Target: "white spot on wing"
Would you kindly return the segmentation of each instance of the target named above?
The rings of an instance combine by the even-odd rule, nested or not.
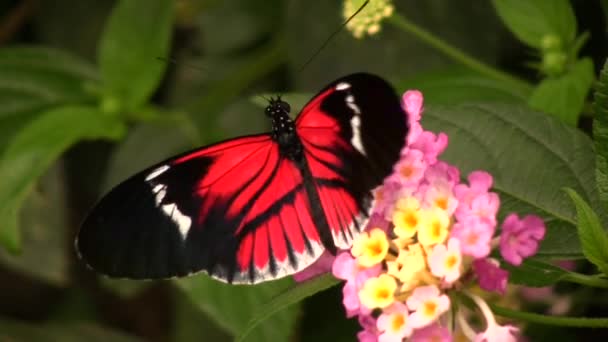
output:
[[[163,165],[153,170],[147,177],[146,175],[145,181],[149,181],[155,178],[169,169],[169,166],[167,165]]]
[[[191,227],[192,219],[188,216],[183,214],[174,203],[161,204],[166,194],[165,185],[163,184],[156,184],[152,189],[155,195],[155,201],[157,206],[159,206],[166,216],[170,218],[177,226],[181,236],[182,236],[182,239],[186,239],[188,233]],[[157,171],[155,170],[153,173]],[[163,172],[161,171],[159,174]]]
[[[354,115],[352,119],[350,121],[352,132],[351,144],[361,153],[365,156],[366,152],[362,143],[360,129],[361,121],[360,123],[360,118],[358,115]]]
[[[346,96],[345,100],[348,107],[356,113],[354,114],[360,115],[361,113],[360,109],[356,104],[353,95],[350,94]]]
[[[164,187],[166,187],[162,184],[158,184],[154,186],[153,191],[156,195],[157,194],[162,191],[164,191]],[[164,192],[162,196],[164,197]],[[162,201],[162,198],[161,199]],[[157,203],[158,205],[158,202]]]
[[[347,89],[348,89],[352,86],[350,84],[345,82],[340,82],[342,83],[338,83],[335,87],[335,89],[339,91]]]
[[[180,233],[182,237],[182,239],[186,239],[188,233],[191,227],[192,219],[188,216],[182,214],[174,203],[170,203],[161,206],[163,211],[173,222],[177,224]]]
[[[358,151],[364,155],[367,154],[362,143],[361,136],[361,129],[360,131],[361,123],[361,118],[360,120],[361,113],[360,108],[356,105],[354,97],[351,93],[345,97],[346,104],[352,111],[353,109],[354,114],[350,121],[352,133],[351,143]]]

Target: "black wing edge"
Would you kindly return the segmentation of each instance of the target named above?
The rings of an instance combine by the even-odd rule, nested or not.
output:
[[[145,170],[117,185],[96,204],[84,220],[75,241],[76,253],[90,268],[111,278],[142,279],[164,279],[187,276],[203,271],[223,282],[253,283],[257,277],[236,273],[236,251],[239,243],[232,231],[218,224],[201,229],[196,222],[202,199],[193,196],[193,189],[213,162],[213,158],[201,156],[182,163],[172,163],[177,159],[200,150],[200,148],[169,159]],[[222,222],[226,207],[216,206],[205,221]],[[249,137],[267,136],[266,133]],[[190,227],[183,227],[190,220]]]

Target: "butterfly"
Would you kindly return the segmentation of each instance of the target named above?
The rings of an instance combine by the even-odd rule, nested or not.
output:
[[[156,279],[185,276],[203,271],[212,277],[225,282],[252,284],[279,278],[299,272],[317,260],[326,249],[335,255],[338,249],[349,248],[354,238],[366,227],[374,201],[372,191],[391,173],[405,143],[408,130],[407,117],[401,106],[399,97],[388,83],[380,77],[365,73],[356,73],[336,80],[324,88],[305,105],[295,120],[290,119],[290,105],[280,98],[270,99],[264,113],[272,120],[272,132],[234,138],[172,157],[133,176],[115,187],[96,204],[84,221],[75,242],[78,254],[93,269],[108,276],[136,279]]]

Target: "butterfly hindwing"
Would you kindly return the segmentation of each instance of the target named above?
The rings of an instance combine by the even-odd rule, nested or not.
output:
[[[335,245],[341,248],[349,247],[353,238],[365,227],[372,202],[371,192],[390,173],[400,154],[407,132],[406,116],[400,104],[400,100],[390,85],[379,77],[370,74],[358,73],[339,79],[324,89],[305,106],[296,122],[299,137],[304,147],[306,159],[316,185],[323,208],[333,235]]]

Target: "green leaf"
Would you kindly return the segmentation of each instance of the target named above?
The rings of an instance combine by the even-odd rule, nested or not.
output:
[[[148,289],[155,283],[151,282],[145,282],[129,279],[121,279],[111,278],[101,275],[100,274],[99,279],[100,284],[106,289],[116,295],[125,299],[131,299],[147,289]]]
[[[427,72],[411,78],[406,79],[396,84],[398,89],[417,89],[423,92],[427,103],[438,104],[457,104],[465,102],[480,102],[478,101],[490,102],[525,103],[529,95],[527,89],[519,89],[510,85],[495,80],[472,72],[468,69],[458,68],[451,68],[428,73]]]
[[[536,214],[543,218],[547,226],[547,234],[540,247],[539,255],[566,258],[581,255],[576,229],[575,212],[570,200],[560,189],[567,186],[582,194],[591,203],[597,204],[598,197],[594,184],[594,156],[592,143],[588,137],[579,131],[543,114],[535,112],[523,106],[500,104],[465,104],[446,107],[427,105],[422,120],[423,127],[434,132],[446,132],[449,137],[449,146],[440,158],[460,168],[463,179],[472,170],[486,170],[494,176],[494,189],[501,198],[501,218],[511,211],[523,214]]]
[[[245,341],[251,332],[261,324],[274,315],[290,306],[300,302],[306,298],[331,287],[340,282],[330,274],[326,274],[302,283],[297,284],[293,287],[288,289],[263,305],[260,309],[256,311],[254,315],[245,328],[236,339],[238,341]]]
[[[66,194],[66,182],[61,165],[55,165],[48,170],[38,183],[34,190],[27,196],[20,211],[21,233],[23,244],[22,253],[15,255],[0,248],[0,262],[3,266],[56,287],[67,287],[71,279],[69,269],[71,257],[70,253],[66,253],[66,236],[73,233],[69,230],[70,226]]]
[[[60,50],[48,48],[28,46],[14,46],[10,47],[0,48],[0,104],[0,155],[7,143],[16,132],[40,112],[59,105],[92,102],[94,96],[88,92],[87,86],[96,82],[97,75],[93,66],[83,59]]]
[[[18,213],[26,196],[32,189],[37,180],[60,155],[69,147],[80,140],[87,139],[119,139],[124,133],[126,128],[123,123],[119,121],[114,117],[106,116],[95,109],[82,106],[68,106],[49,110],[30,122],[19,132],[12,139],[0,159],[0,179],[4,180],[0,184],[0,223],[0,242],[11,251],[19,250],[20,240],[18,229]]]
[[[225,330],[221,328],[203,312],[197,306],[183,291],[174,291],[173,298],[174,313],[172,318],[173,324],[171,338],[167,341],[202,341],[229,341],[233,340],[229,334]]]
[[[494,6],[499,16],[509,29],[516,35],[518,39],[532,47],[539,49],[542,47],[543,38],[551,35],[559,37],[563,46],[568,46],[574,39],[576,35],[576,19],[574,13],[568,0],[537,0],[533,1],[511,0],[493,0]]]
[[[28,323],[12,320],[0,319],[0,341],[48,341],[79,342],[83,341],[92,342],[104,342],[108,341],[119,342],[133,342],[140,341],[139,339],[111,330],[106,327],[99,326],[91,323],[82,323],[60,324],[56,323],[50,324]]]
[[[584,58],[575,63],[566,73],[558,77],[549,77],[543,80],[536,88],[529,99],[529,103],[532,108],[551,114],[563,121],[575,127],[580,114],[584,106],[585,100],[594,80],[594,71],[593,64],[590,58]]]
[[[87,92],[87,84],[97,81],[96,71],[91,64],[80,58],[63,51],[49,48],[21,46],[0,48],[0,104],[0,120],[21,114],[45,109],[52,105],[91,101],[93,96]]]
[[[98,47],[98,59],[106,97],[112,101],[118,101],[122,109],[132,110],[143,104],[151,95],[161,80],[166,66],[166,61],[162,60],[168,56],[174,13],[174,1],[168,0],[120,0],[114,9],[104,30],[102,38]]]
[[[577,222],[578,234],[582,247],[583,253],[587,259],[595,265],[606,275],[608,275],[608,237],[607,233],[602,227],[598,216],[588,204],[574,190],[566,188],[565,190],[575,204],[577,212]]]
[[[510,283],[534,287],[543,287],[552,285],[567,277],[569,272],[557,266],[535,259],[527,259],[519,266],[513,266],[506,263],[503,265],[509,272],[509,281]]]
[[[604,212],[608,211],[608,61],[604,66],[601,72],[594,96],[594,110],[593,133],[596,151],[596,180],[598,189]]]
[[[235,337],[245,330],[249,322],[260,307],[282,292],[292,284],[292,279],[285,279],[252,286],[243,286],[224,284],[201,274],[197,276],[183,279],[177,281],[178,287],[182,289],[198,307],[228,332]],[[249,334],[246,341],[287,341],[293,332],[299,307],[295,305],[273,315]]]

